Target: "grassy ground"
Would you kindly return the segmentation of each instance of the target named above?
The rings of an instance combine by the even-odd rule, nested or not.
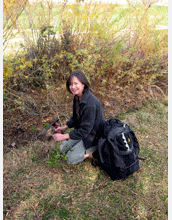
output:
[[[59,159],[59,166],[50,166],[47,162],[53,160],[52,149],[58,147],[51,141],[42,142],[38,140],[33,144],[21,147],[17,149],[13,148],[10,152],[4,154],[4,165],[3,169],[4,179],[4,219],[86,219],[103,219],[116,219],[120,220],[129,219],[168,219],[168,177],[168,128],[167,123],[168,111],[167,100],[153,100],[152,102],[144,106],[137,111],[121,114],[118,118],[127,123],[132,127],[139,141],[141,149],[140,156],[146,158],[146,161],[140,161],[140,170],[126,179],[118,181],[113,181],[103,172],[91,165],[90,158],[79,165],[69,165],[64,161]]]

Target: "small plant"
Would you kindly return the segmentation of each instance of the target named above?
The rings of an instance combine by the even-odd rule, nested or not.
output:
[[[60,161],[61,159],[65,161],[66,161],[69,159],[65,156],[67,155],[62,154],[60,151],[59,147],[57,147],[51,151],[49,155],[49,158],[47,160],[47,164],[51,166],[56,166],[60,165]]]
[[[44,123],[43,127],[45,128],[49,126],[49,123]]]
[[[31,128],[32,131],[35,131],[36,129],[35,125],[34,127],[33,125]]]
[[[8,99],[8,94],[7,93],[3,93],[3,101],[7,101]]]

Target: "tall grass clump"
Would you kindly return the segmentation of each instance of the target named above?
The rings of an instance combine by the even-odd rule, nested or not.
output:
[[[4,81],[6,87],[11,83],[18,91],[24,87],[43,87],[55,83],[59,80],[64,80],[73,71],[77,69],[82,69],[91,81],[109,81],[113,82],[122,88],[137,86],[138,89],[149,86],[156,79],[166,78],[167,64],[168,36],[168,30],[164,29],[157,29],[157,25],[164,22],[166,13],[160,13],[155,6],[149,6],[142,4],[132,4],[128,0],[128,5],[124,6],[115,4],[106,4],[93,2],[85,3],[66,4],[62,5],[51,2],[41,1],[27,5],[20,17],[18,26],[21,34],[24,38],[24,42],[20,46],[22,49],[22,53],[15,57],[12,67],[12,78]]]

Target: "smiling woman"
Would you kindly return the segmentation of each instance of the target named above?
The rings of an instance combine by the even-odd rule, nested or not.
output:
[[[67,155],[68,159],[68,163],[72,164],[76,164],[81,162],[91,154],[97,149],[98,131],[99,127],[105,120],[103,112],[102,107],[99,101],[92,93],[90,89],[90,86],[83,72],[79,71],[74,71],[67,80],[66,85],[68,91],[74,95],[73,106],[73,114],[69,121],[67,122],[65,126],[54,129],[57,133],[53,135],[54,141],[66,140],[60,146],[61,151]],[[75,128],[68,134],[61,134],[61,132],[66,130],[69,128]]]
[[[81,100],[84,88],[85,85],[80,82],[77,78],[77,77],[74,76],[72,79],[69,87],[71,91],[73,94],[78,96],[79,98],[79,100]]]
[[[84,92],[88,91],[90,87],[89,83],[87,79],[82,71],[74,71],[70,76],[68,80],[67,81],[66,86],[69,92],[74,94],[75,95],[76,95],[81,99]]]

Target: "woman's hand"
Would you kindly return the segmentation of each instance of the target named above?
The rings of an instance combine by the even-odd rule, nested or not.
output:
[[[62,134],[58,133],[53,135],[54,141],[68,140],[70,138],[69,135],[70,134]]]
[[[60,133],[58,134],[62,133],[61,134],[64,132],[63,127],[57,127],[56,129],[55,127],[55,132]]]
[[[66,125],[62,127],[59,127],[55,128],[55,131],[58,133],[63,133],[67,128],[68,130],[68,126]]]

